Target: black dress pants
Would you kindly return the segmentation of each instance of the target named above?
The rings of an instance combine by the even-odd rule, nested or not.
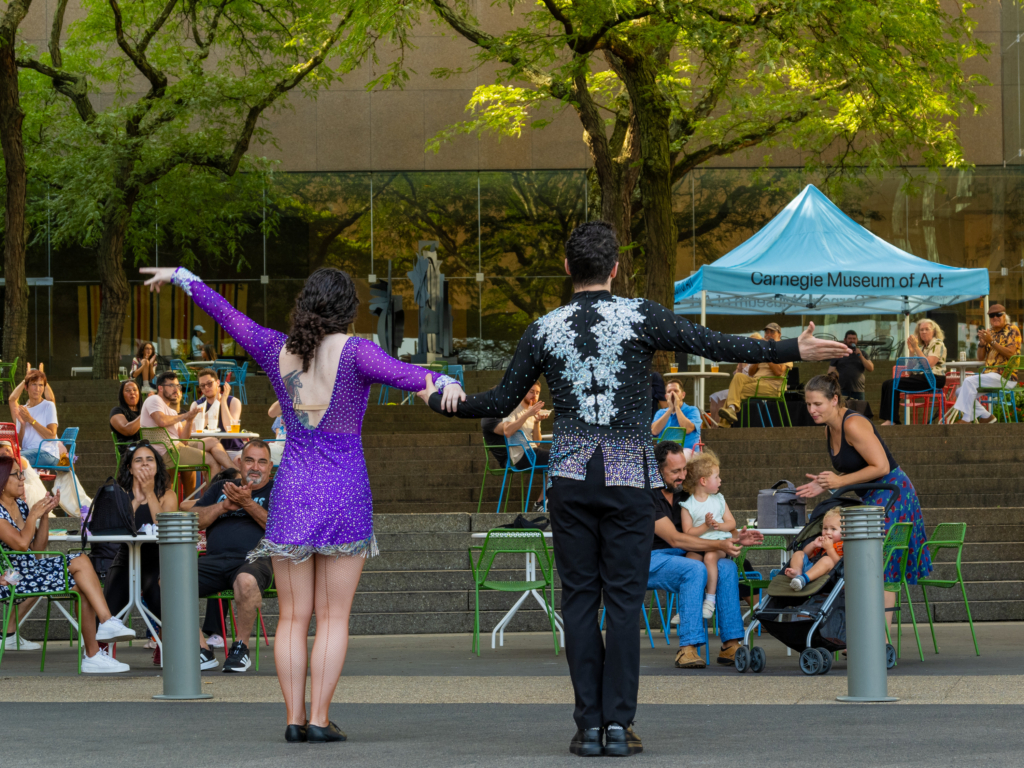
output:
[[[895,380],[891,379],[884,382],[882,386],[879,417],[884,420],[891,420],[895,424],[901,424],[902,414],[898,399],[893,408]],[[912,374],[900,379],[900,392],[929,392],[931,388],[925,376]],[[946,376],[935,376],[935,387],[940,390],[945,386]],[[933,418],[940,418],[943,414],[939,412],[939,403],[935,402]],[[947,402],[947,407],[952,404]]]
[[[562,586],[561,607],[565,628],[566,653],[575,695],[574,720],[582,730],[617,723],[626,727],[633,722],[637,706],[640,657],[639,617],[646,591],[654,526],[654,503],[649,489],[606,485],[602,452],[599,448],[588,464],[585,481],[554,477],[548,493],[548,509],[552,525],[554,554]],[[602,595],[606,609],[604,641],[599,624]]]

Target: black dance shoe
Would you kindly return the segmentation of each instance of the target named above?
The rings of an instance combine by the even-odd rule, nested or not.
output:
[[[596,756],[602,756],[604,753],[604,748],[602,744],[602,728],[590,728],[588,729],[578,729],[575,735],[571,741],[569,750],[572,754],[585,757]]]
[[[311,724],[306,727],[307,735],[307,742],[312,743],[339,742],[347,740],[347,736],[338,727],[332,720],[326,727],[322,727]]]
[[[605,742],[604,755],[609,756],[629,756],[642,753],[643,749],[641,739],[630,727],[622,728],[615,728],[607,727],[605,734]]]
[[[285,733],[285,740],[290,743],[307,742],[307,724],[305,725],[288,724]]]

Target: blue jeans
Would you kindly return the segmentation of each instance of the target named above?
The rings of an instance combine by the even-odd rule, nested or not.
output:
[[[705,631],[702,615],[702,607],[708,573],[703,563],[686,557],[683,549],[658,549],[652,551],[647,589],[662,589],[676,594],[680,621],[678,628],[680,646],[699,646],[705,643]],[[738,572],[735,564],[732,560],[724,558],[718,561],[718,581],[716,607],[721,640],[725,641],[743,638],[743,627],[738,588]]]

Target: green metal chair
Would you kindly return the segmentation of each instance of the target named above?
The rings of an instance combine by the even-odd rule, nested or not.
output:
[[[894,583],[884,582],[884,591],[896,593],[896,601],[894,609],[897,629],[897,640],[896,644],[897,658],[901,658],[902,618],[902,601],[905,594],[918,648],[920,660],[924,660],[922,647],[910,594],[909,586],[906,580],[906,572],[910,548],[910,543],[913,527],[913,523],[895,523],[891,527],[883,543],[883,572],[887,570],[892,558],[898,558],[900,581]],[[888,622],[886,622],[886,630],[888,638]]]
[[[157,427],[140,429],[140,440],[148,440],[151,444],[164,446],[166,452],[165,456],[169,471],[172,477],[172,488],[177,491],[179,473],[191,471],[200,472],[207,472],[207,467],[205,460],[205,448],[200,441],[196,447],[202,451],[203,463],[196,465],[181,463],[177,444],[194,442],[171,437],[166,428]]]
[[[206,596],[202,599],[219,601],[222,635],[225,639],[225,658],[231,647],[227,643],[227,629],[230,625],[232,645],[237,639],[236,624],[232,603],[235,598],[232,590],[225,590]],[[257,610],[257,619],[255,629],[255,647],[253,655],[255,671],[259,671],[260,656],[259,643],[261,631],[268,648],[269,640],[263,623],[262,612],[262,604]],[[263,597],[277,597],[277,591],[273,587],[273,579],[270,586],[263,593]],[[228,604],[229,608],[226,616],[224,610],[224,603]]]
[[[742,548],[736,560],[736,564],[748,565],[746,557],[749,552],[756,551],[788,551],[789,547],[785,537],[778,535],[765,536],[761,544],[746,546]],[[771,578],[765,578],[759,570],[742,570],[738,573],[740,586],[746,586],[751,592],[751,596],[755,592],[767,588],[771,582]],[[751,633],[750,642],[752,648],[754,640],[753,633]]]
[[[1000,383],[998,387],[978,387],[978,395],[986,399],[990,406],[991,412],[998,417],[994,406],[998,407],[1002,417],[1001,422],[1018,422],[1016,398],[1018,394],[1024,394],[1024,390],[1013,387],[1007,387],[1008,383],[1016,381],[1014,377],[1021,366],[1021,355],[1015,355],[1007,360],[1000,368]],[[979,380],[984,369],[978,374]]]
[[[473,650],[480,656],[480,590],[489,590],[508,592],[525,592],[529,590],[542,590],[545,607],[552,633],[555,652],[558,655],[558,638],[554,620],[554,601],[553,554],[545,539],[542,531],[535,529],[496,529],[489,531],[482,546],[469,546],[468,551],[474,586],[474,621]],[[496,557],[501,554],[525,554],[533,557],[535,563],[534,574],[537,578],[520,581],[491,578]],[[544,592],[545,588],[550,591],[550,599]]]
[[[2,603],[2,638],[6,637],[10,620],[13,616],[16,628],[18,623],[16,600],[31,598],[44,598],[47,602],[46,620],[44,630],[40,671],[45,671],[45,663],[48,641],[48,633],[51,607],[54,600],[67,600],[73,604],[78,628],[82,625],[81,595],[71,589],[69,572],[65,567],[64,578],[64,589],[52,592],[19,593],[16,586],[10,586],[8,598]],[[78,643],[78,673],[81,674],[83,644],[80,631],[72,627],[72,644],[77,636]],[[65,553],[53,551],[29,551],[20,554],[36,556],[65,556]],[[0,571],[5,571],[13,567],[6,553],[0,550]],[[0,663],[2,663],[5,643],[0,641]]]
[[[774,402],[776,405],[780,423],[792,427],[791,419],[785,397],[787,381],[786,377],[766,376],[755,379],[755,390],[753,394],[741,402],[740,417],[740,427],[749,427],[751,406],[752,402],[765,403],[763,413],[767,414],[769,423],[774,426],[767,403]],[[777,396],[760,394],[759,389],[763,382],[780,382],[780,389]]]
[[[936,527],[918,555],[918,566],[925,550],[930,551],[933,564],[935,560],[935,553],[941,549],[956,549],[955,567],[957,579],[918,578],[917,583],[922,589],[934,647],[936,655],[938,651],[932,614],[928,601],[926,587],[933,587],[947,589],[959,586],[962,594],[976,654],[980,656],[974,627],[962,575],[961,564],[962,551],[965,540],[967,523],[942,523]]]
[[[116,432],[112,430],[111,434],[113,442],[116,462],[115,469],[120,466],[121,459],[121,448],[125,443],[119,441],[119,436],[123,441],[123,436],[121,436]]]
[[[0,385],[6,384],[10,387],[10,391],[13,392],[17,385],[15,379],[20,357],[16,357],[13,362],[4,363],[0,362]]]
[[[505,474],[505,469],[491,451],[495,449],[507,452],[506,446],[502,443],[501,445],[488,445],[484,444],[485,456],[485,464],[483,477],[478,502],[477,513],[479,514],[481,510],[485,486],[488,476],[497,476],[501,477],[504,484]],[[524,477],[520,474],[521,493],[525,493],[525,488]],[[507,509],[508,498],[511,494],[505,494],[504,505]],[[492,462],[498,466],[491,466]],[[500,508],[495,511],[502,512]]]

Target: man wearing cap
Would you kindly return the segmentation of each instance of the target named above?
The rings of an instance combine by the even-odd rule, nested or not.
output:
[[[841,393],[844,398],[850,398],[858,400],[865,400],[865,371],[873,372],[873,362],[865,356],[858,346],[858,334],[852,329],[847,331],[844,337],[844,342],[851,350],[851,354],[844,358],[838,358],[830,362],[829,372],[835,371],[839,378]]]
[[[719,426],[726,428],[738,422],[742,400],[753,396],[756,392],[758,396],[778,397],[785,385],[785,380],[789,370],[793,366],[792,362],[778,363],[762,362],[757,365],[757,369],[750,375],[743,373],[736,373],[731,380],[726,400],[726,405],[718,411]],[[775,323],[769,323],[763,330],[765,340],[777,342],[781,340],[781,327]],[[771,377],[765,381],[758,381],[767,377]]]
[[[205,332],[203,325],[196,325],[193,330],[193,335],[191,340],[192,358],[194,360],[202,360],[204,343],[201,337]]]
[[[985,365],[980,375],[970,373],[965,376],[952,411],[958,411],[962,416],[962,423],[968,423],[977,420],[982,423],[993,423],[996,417],[983,406],[977,403],[979,386],[997,388],[1002,385],[1002,368],[1010,358],[1020,353],[1022,338],[1020,330],[1010,322],[1002,304],[992,304],[989,309],[990,328],[978,330],[978,360],[984,361]],[[1015,374],[1004,384],[1008,388],[1014,388],[1017,383]]]

